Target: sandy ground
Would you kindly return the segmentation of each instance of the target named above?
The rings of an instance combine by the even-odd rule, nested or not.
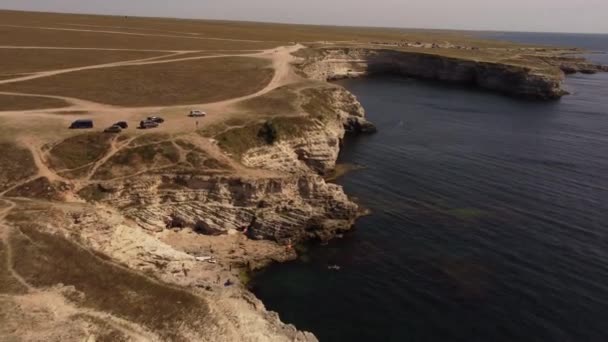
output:
[[[301,45],[292,45],[249,54],[221,54],[212,56],[178,57],[186,52],[181,51],[150,58],[87,66],[76,68],[43,71],[20,77],[0,80],[0,84],[6,84],[53,76],[65,73],[130,65],[142,65],[156,63],[165,63],[234,56],[263,58],[271,61],[275,72],[273,78],[264,88],[253,94],[220,102],[210,103],[202,103],[197,105],[166,107],[121,107],[102,104],[75,98],[37,94],[27,94],[11,92],[0,92],[4,95],[46,97],[64,100],[69,103],[70,107],[53,110],[40,110],[8,111],[0,112],[0,119],[5,127],[11,127],[13,132],[19,132],[26,136],[33,131],[32,123],[39,127],[50,128],[49,135],[56,139],[57,135],[64,136],[69,136],[72,132],[62,129],[57,132],[56,127],[64,127],[77,118],[94,119],[97,127],[106,127],[117,121],[123,120],[135,123],[150,115],[162,115],[168,121],[153,132],[188,132],[223,120],[225,113],[235,111],[233,105],[241,101],[265,94],[279,87],[296,82],[301,79],[290,69],[290,64],[295,58],[291,54],[301,48]],[[186,115],[190,109],[202,109],[208,114],[205,118],[190,118]],[[72,111],[91,113],[86,115],[71,115],[61,114]],[[43,134],[34,134],[39,138],[46,140]],[[157,60],[168,56],[177,58]],[[31,120],[22,120],[26,116]],[[40,47],[29,47],[34,50]]]

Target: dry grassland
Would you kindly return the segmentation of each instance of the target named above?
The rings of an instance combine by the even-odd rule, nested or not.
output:
[[[38,231],[34,224],[23,224],[11,236],[10,241],[13,251],[20,256],[13,259],[12,268],[31,285],[37,287],[51,287],[59,284],[72,285],[84,295],[68,298],[77,305],[110,313],[141,325],[159,334],[164,340],[181,341],[186,340],[188,330],[202,332],[207,325],[209,309],[201,299],[183,290],[163,284],[109,262],[58,235],[52,235]]]
[[[250,114],[253,114],[261,116],[274,115],[288,115],[297,112],[298,108],[297,103],[299,99],[298,94],[299,85],[291,85],[289,86],[283,86],[273,90],[261,96],[246,100],[239,103],[239,107],[243,109]]]
[[[131,60],[135,60],[165,55],[167,53],[156,52],[134,51],[107,51],[73,50],[35,49],[0,49],[0,64],[2,68],[0,71],[0,77],[6,74],[10,74],[29,73],[70,68]]]
[[[131,148],[125,148],[121,150],[109,159],[108,162],[101,166],[93,176],[94,179],[104,180],[136,174],[143,171],[161,168],[176,164],[180,159],[180,153],[176,146],[170,142],[160,142],[162,143],[145,145]]]
[[[502,48],[517,45],[506,42],[489,41],[472,37],[466,32],[431,30],[333,26],[295,25],[268,23],[240,22],[209,20],[126,17],[70,14],[32,13],[22,12],[0,11],[0,22],[5,24],[91,30],[108,30],[129,33],[168,35],[173,35],[193,38],[198,37],[271,41],[276,45],[284,45],[289,42],[348,41],[360,42],[385,41],[420,41],[432,43],[439,43],[448,40],[455,44],[464,43],[468,45],[487,48],[492,47]]]
[[[10,185],[19,180],[36,174],[37,170],[33,157],[29,150],[13,143],[3,142],[0,145],[0,191],[6,190]]]
[[[11,79],[15,78],[24,77],[22,76],[26,76],[29,74],[2,74],[4,75],[0,75],[0,81],[3,80]]]
[[[0,240],[0,294],[22,294],[27,292],[27,288],[23,285],[11,274],[8,262],[8,251],[6,246],[2,240]]]
[[[162,106],[195,104],[219,101],[251,94],[263,88],[271,80],[273,73],[268,61],[262,59],[242,57],[227,57],[200,60],[107,68],[68,73],[50,77],[0,86],[0,89],[8,91],[74,97],[107,104],[133,107],[138,106]]]
[[[276,42],[250,42],[202,39],[191,37],[142,36],[94,32],[66,31],[42,29],[0,26],[0,45],[11,46],[69,47],[74,48],[121,49],[160,50],[234,50],[267,49],[282,45]]]
[[[26,96],[22,96],[4,95],[0,94],[0,111],[23,110],[45,109],[56,108],[60,108],[69,106],[68,103],[60,99],[48,98],[44,97]]]
[[[103,133],[88,133],[71,137],[62,141],[51,149],[49,155],[49,161],[52,167],[57,170],[71,169],[75,169],[94,162],[99,159],[109,150],[112,137],[114,136]]]

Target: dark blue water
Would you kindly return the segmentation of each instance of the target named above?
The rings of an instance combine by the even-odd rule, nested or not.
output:
[[[326,246],[313,246],[296,262],[271,266],[254,279],[253,290],[270,309],[278,312],[283,320],[315,333],[323,341],[608,341],[608,74],[569,77],[568,87],[574,93],[556,102],[528,102],[476,91],[410,80],[388,78],[346,81],[342,84],[358,96],[380,133],[348,141],[340,159],[365,166],[339,180],[347,192],[373,212],[360,220],[354,232]],[[340,272],[328,270],[327,265],[341,265]]]

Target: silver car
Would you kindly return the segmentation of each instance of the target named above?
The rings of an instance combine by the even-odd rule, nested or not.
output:
[[[188,116],[191,117],[205,117],[207,114],[205,112],[198,110],[191,110]]]

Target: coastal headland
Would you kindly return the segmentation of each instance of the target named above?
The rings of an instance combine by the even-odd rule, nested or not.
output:
[[[466,32],[453,32],[293,25],[0,11],[0,208],[0,338],[54,341],[86,339],[121,341],[316,341],[315,335],[283,322],[246,289],[248,273],[270,263],[296,259],[296,244],[311,240],[327,241],[352,228],[365,211],[339,187],[329,181],[346,134],[370,134],[376,131],[356,97],[330,80],[388,74],[473,87],[510,96],[553,101],[567,94],[562,85],[566,74],[608,71],[577,56],[584,51],[566,47],[535,46],[479,39]],[[136,129],[141,120],[153,116],[164,119],[158,128]],[[74,120],[92,120],[94,129],[67,129]],[[124,120],[130,126],[109,134],[104,129]],[[204,117],[187,116],[192,109],[206,112]]]

